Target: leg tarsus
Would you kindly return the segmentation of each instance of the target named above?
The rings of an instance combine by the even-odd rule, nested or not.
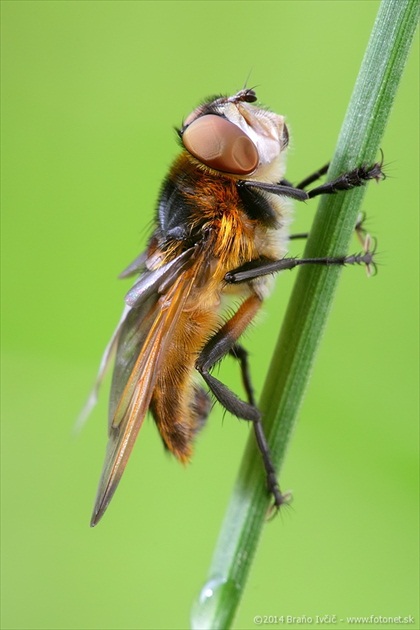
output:
[[[323,194],[334,194],[337,192],[350,190],[353,188],[362,186],[368,181],[373,179],[379,181],[386,177],[382,171],[382,162],[368,166],[363,165],[341,175],[334,180],[321,185],[307,192],[310,199]]]
[[[278,509],[281,505],[285,503],[285,496],[281,492],[278,484],[276,471],[272,463],[270,451],[260,418],[253,423],[255,435],[258,447],[262,456],[265,470],[266,472],[266,478],[267,488],[269,492],[273,497],[274,500],[273,505]]]

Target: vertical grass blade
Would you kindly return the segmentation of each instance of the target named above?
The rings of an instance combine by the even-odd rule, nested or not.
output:
[[[419,16],[419,0],[382,0],[339,137],[334,157],[327,177],[331,180],[341,173],[363,163],[372,163],[377,160],[381,140],[409,51]],[[286,450],[311,370],[321,335],[326,323],[341,270],[335,267],[324,268],[313,266],[300,269],[273,357],[260,402],[274,463],[280,471]],[[192,628],[226,629],[230,627],[239,603],[265,520],[269,501],[265,488],[265,478],[261,461],[252,435],[249,440],[213,557],[208,580],[195,603],[192,614]],[[365,189],[359,188],[347,193],[321,199],[304,255],[310,257],[342,254],[347,251]]]

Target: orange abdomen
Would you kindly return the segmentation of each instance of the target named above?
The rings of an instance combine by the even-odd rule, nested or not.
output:
[[[195,382],[194,377],[196,373],[195,363],[203,347],[214,331],[219,320],[217,309],[203,311],[198,309],[184,312],[180,318],[179,324],[175,330],[165,363],[161,370],[155,387],[151,404],[151,411],[165,445],[177,458],[184,462],[188,461],[192,453],[192,443],[195,435],[205,421],[210,410],[210,401],[205,391]]]

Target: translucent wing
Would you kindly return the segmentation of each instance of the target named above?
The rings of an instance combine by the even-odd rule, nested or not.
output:
[[[103,354],[96,379],[94,385],[84,406],[76,421],[75,430],[77,432],[81,430],[92,410],[95,406],[97,404],[99,391],[101,384],[109,366],[117,345],[119,336],[124,323],[131,309],[129,306],[125,306],[120,320]]]
[[[91,412],[97,403],[100,387],[111,362],[122,332],[124,331],[127,358],[127,362],[137,355],[145,330],[140,325],[143,319],[164,289],[171,285],[183,269],[187,267],[188,262],[191,258],[194,248],[190,248],[168,263],[154,270],[144,270],[147,259],[147,252],[143,252],[119,277],[126,277],[142,270],[144,271],[125,297],[126,304],[119,322],[103,354],[97,376],[94,385],[84,406],[76,422],[75,431],[77,432],[82,428]],[[120,363],[123,355],[121,351],[120,356]]]
[[[153,291],[150,290],[150,279],[144,283],[145,292],[140,306],[129,311],[122,324],[118,336],[118,347],[111,391],[109,413],[109,437],[104,466],[100,482],[91,523],[93,527],[104,513],[115,491],[123,473],[138,433],[148,410],[159,371],[172,338],[174,329],[190,294],[200,268],[201,257],[192,263],[191,252],[185,257],[185,253],[175,259],[178,264],[172,264],[169,271],[165,269]],[[164,296],[160,295],[162,285],[165,291]],[[185,264],[188,257],[189,265]]]

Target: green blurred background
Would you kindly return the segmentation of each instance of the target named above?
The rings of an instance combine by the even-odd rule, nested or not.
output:
[[[219,92],[231,93],[245,84],[257,85],[260,100],[287,117],[292,133],[288,178],[298,181],[330,158],[379,4],[375,1],[307,2],[2,2],[3,192],[3,517],[2,612],[4,629],[188,628],[190,608],[206,578],[213,548],[250,428],[216,408],[198,441],[193,463],[185,469],[165,454],[152,421],[145,423],[124,479],[103,521],[92,531],[89,520],[105,449],[107,390],[82,434],[75,439],[71,430],[93,380],[101,353],[119,316],[128,284],[115,278],[145,245],[160,182],[178,150],[173,129],[204,96]],[[294,490],[294,507],[267,525],[234,627],[253,628],[254,615],[415,615],[418,628],[417,456],[418,318],[418,39],[402,81],[383,144],[388,180],[369,187],[365,202],[369,229],[378,237],[380,269],[376,278],[367,279],[362,268],[346,268],[282,476],[282,488]],[[256,388],[260,392],[294,277],[293,273],[281,276],[259,324],[247,336]],[[309,227],[316,203],[296,207],[296,232]],[[228,360],[220,371],[224,379],[240,392],[237,366]]]

